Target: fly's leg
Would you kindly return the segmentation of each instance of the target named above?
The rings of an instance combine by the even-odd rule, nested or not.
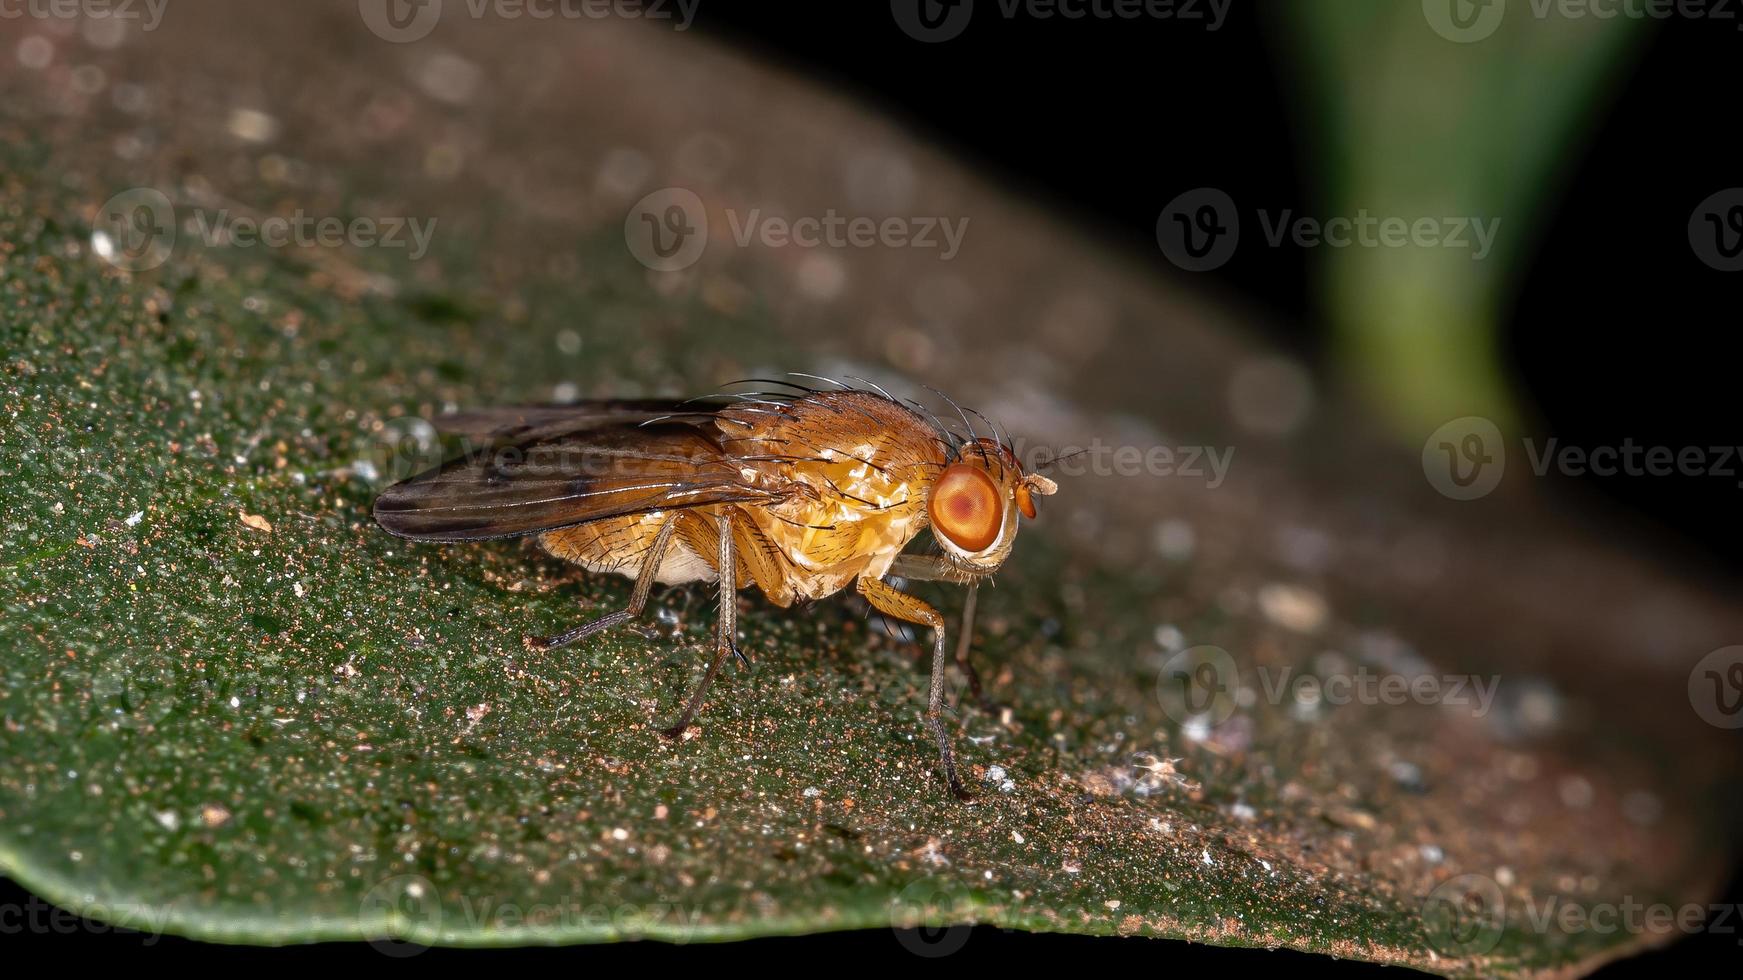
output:
[[[971,695],[983,709],[995,712],[1001,707],[985,697],[978,672],[969,657],[971,650],[979,581],[956,568],[943,558],[914,555],[899,555],[890,569],[890,574],[917,581],[942,581],[966,585],[966,594],[955,659],[967,678]]]
[[[660,733],[674,739],[682,736],[701,707],[707,693],[728,654],[736,655],[743,663],[745,659],[736,642],[736,603],[737,583],[734,553],[733,525],[730,508],[723,508],[717,517],[718,553],[716,564],[719,581],[719,604],[716,649],[705,676],[691,697],[677,723]]]
[[[955,658],[957,664],[964,672],[969,682],[970,692],[974,699],[984,707],[989,703],[984,695],[978,672],[969,658],[977,600],[978,582],[972,582],[967,586],[962,623]]]
[[[675,516],[661,525],[638,574],[628,605],[623,609],[613,612],[557,635],[544,637],[526,636],[522,641],[531,649],[546,650],[568,645],[614,627],[629,624],[642,612],[675,529],[677,520]]]
[[[858,591],[881,613],[908,622],[931,627],[934,631],[934,652],[926,722],[937,742],[943,770],[952,793],[961,801],[971,798],[958,777],[951,740],[944,724],[946,705],[944,694],[946,665],[948,661],[944,620],[937,610],[920,599],[897,590],[881,580],[862,576],[856,580]]]

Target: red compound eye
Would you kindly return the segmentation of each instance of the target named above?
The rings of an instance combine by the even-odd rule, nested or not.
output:
[[[959,463],[947,467],[934,485],[928,504],[930,518],[935,529],[958,547],[970,553],[977,553],[990,547],[997,539],[1003,520],[998,487],[986,473],[970,465]]]

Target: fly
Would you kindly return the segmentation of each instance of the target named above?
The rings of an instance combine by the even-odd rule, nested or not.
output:
[[[719,582],[716,649],[705,675],[666,737],[680,737],[692,722],[727,656],[745,657],[736,644],[736,592],[754,585],[780,608],[834,594],[851,585],[882,614],[934,630],[933,658],[927,718],[951,792],[966,799],[945,725],[946,627],[938,609],[888,583],[888,577],[956,583],[968,587],[958,659],[965,665],[977,584],[998,570],[1012,551],[1020,517],[1035,518],[1037,497],[1056,492],[1053,480],[1024,470],[1008,441],[976,432],[967,412],[957,409],[967,433],[956,433],[916,403],[900,401],[875,385],[863,388],[821,378],[831,389],[774,381],[788,391],[726,394],[685,401],[600,401],[467,412],[438,417],[437,428],[472,439],[481,448],[390,487],[375,501],[374,519],[390,533],[419,541],[466,541],[533,535],[549,554],[597,572],[622,573],[635,581],[627,606],[553,636],[525,638],[534,650],[561,647],[638,619],[654,584]],[[902,553],[928,527],[941,548],[938,556]]]

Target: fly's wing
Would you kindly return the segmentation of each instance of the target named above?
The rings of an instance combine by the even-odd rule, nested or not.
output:
[[[723,451],[711,423],[673,419],[639,424],[545,420],[537,437],[487,445],[387,489],[375,502],[374,517],[382,527],[393,534],[418,540],[457,541],[528,535],[609,517],[719,503],[768,501],[779,494],[746,480],[739,463]]]
[[[710,400],[595,400],[564,404],[509,406],[442,414],[431,420],[437,430],[480,444],[498,444],[550,440],[579,430],[643,424],[663,419],[698,420],[714,415],[720,406]]]

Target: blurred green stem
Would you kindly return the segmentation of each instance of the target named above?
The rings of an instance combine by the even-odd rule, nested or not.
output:
[[[1392,428],[1413,439],[1454,417],[1483,414],[1505,428],[1516,427],[1519,412],[1502,370],[1497,334],[1510,294],[1535,241],[1537,224],[1552,205],[1552,177],[1581,133],[1596,103],[1644,27],[1621,19],[1568,18],[1551,6],[1543,16],[1528,2],[1505,6],[1485,37],[1460,43],[1430,24],[1433,3],[1468,4],[1465,0],[1337,0],[1296,0],[1282,21],[1304,85],[1307,157],[1316,162],[1320,198],[1312,213],[1321,218],[1367,216],[1377,219],[1432,220],[1447,244],[1318,248],[1312,256],[1333,338],[1333,359],[1345,380],[1368,396]],[[1471,221],[1493,227],[1493,240],[1485,254]]]

